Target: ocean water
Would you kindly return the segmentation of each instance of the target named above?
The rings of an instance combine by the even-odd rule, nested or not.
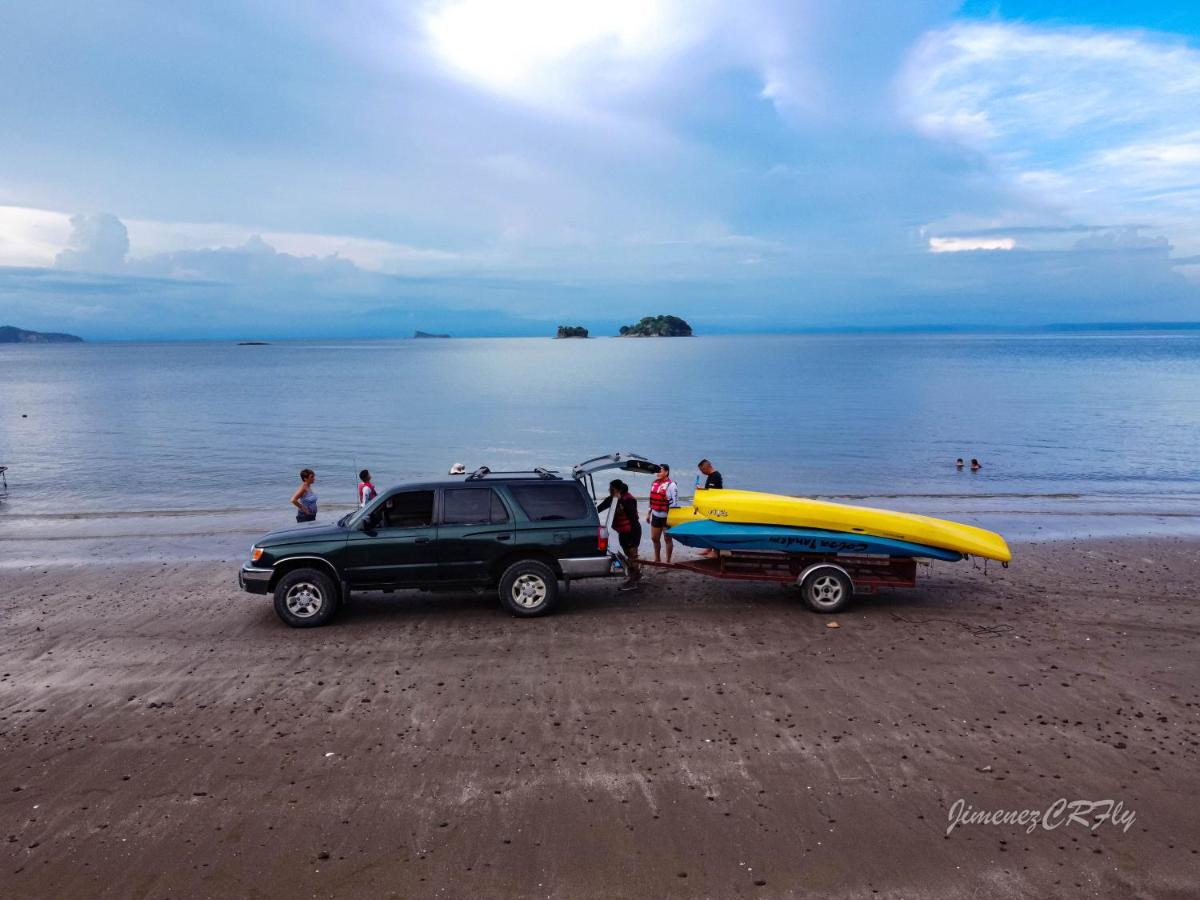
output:
[[[156,544],[185,541],[193,553],[291,520],[288,503],[302,466],[315,469],[324,518],[353,503],[358,468],[369,467],[378,486],[444,475],[452,462],[506,469],[564,466],[601,453],[625,449],[670,463],[686,495],[700,457],[712,458],[730,485],[943,515],[1000,530],[1014,540],[1082,534],[1200,533],[1200,332],[1098,334],[722,336],[656,340],[484,339],[288,342],[255,347],[225,342],[0,346],[0,464],[8,465],[9,498],[0,504],[0,561],[76,551],[72,542],[124,536]],[[981,473],[957,472],[952,462],[959,456],[983,461]],[[649,483],[633,478],[636,493]]]

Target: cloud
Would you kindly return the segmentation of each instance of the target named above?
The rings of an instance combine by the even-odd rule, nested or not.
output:
[[[932,253],[939,253],[973,251],[1013,250],[1017,242],[1011,237],[995,237],[991,238],[973,237],[929,237],[929,248]]]
[[[1200,220],[1194,214],[1200,203],[1200,51],[1176,37],[1144,32],[1052,27],[993,22],[950,25],[927,34],[911,52],[899,80],[900,107],[922,133],[975,147],[1031,206],[1042,206],[1045,218],[1079,222],[1137,220],[1168,233],[1173,244],[1190,253],[1200,248]]]
[[[129,237],[127,229],[120,219],[110,213],[100,213],[92,215],[76,214],[70,220],[72,229],[67,246],[56,256],[56,266],[63,269],[92,272],[118,271],[123,268],[129,248]]]

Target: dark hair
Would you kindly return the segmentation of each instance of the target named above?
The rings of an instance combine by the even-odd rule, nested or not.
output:
[[[665,463],[660,463],[658,467],[662,470],[664,470],[669,474],[670,472],[670,466]]]
[[[609,484],[610,490],[616,488],[621,494],[628,492],[628,485],[620,479],[613,479]]]
[[[370,475],[369,470],[365,469],[360,471],[359,476],[360,481],[366,482],[370,480]]]
[[[711,464],[709,460],[707,458],[701,459],[697,465],[698,468],[703,466],[707,464]]]
[[[314,471],[308,468],[305,468],[300,471],[300,477],[302,481],[304,481],[311,477],[315,475]]]

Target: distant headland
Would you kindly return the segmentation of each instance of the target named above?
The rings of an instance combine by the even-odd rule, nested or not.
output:
[[[587,328],[580,326],[569,326],[561,325],[557,327],[556,339],[579,338],[589,338],[589,333]]]
[[[413,333],[413,339],[446,339],[452,337],[448,334],[429,333],[418,330]]]
[[[620,327],[619,335],[623,337],[667,337],[692,336],[692,329],[686,321],[676,316],[671,315],[645,316],[636,325]]]
[[[0,344],[11,343],[70,343],[83,342],[83,338],[73,335],[64,333],[42,332],[32,331],[10,326],[0,326]]]

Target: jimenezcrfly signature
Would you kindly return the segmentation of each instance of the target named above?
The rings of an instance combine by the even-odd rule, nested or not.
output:
[[[1123,802],[1109,799],[1097,800],[1069,800],[1060,797],[1044,809],[1009,809],[977,810],[960,798],[954,802],[949,810],[947,836],[956,828],[963,825],[1025,825],[1025,833],[1030,834],[1038,828],[1049,831],[1064,825],[1077,824],[1094,831],[1106,822],[1126,832],[1136,819],[1135,811],[1124,807]]]

